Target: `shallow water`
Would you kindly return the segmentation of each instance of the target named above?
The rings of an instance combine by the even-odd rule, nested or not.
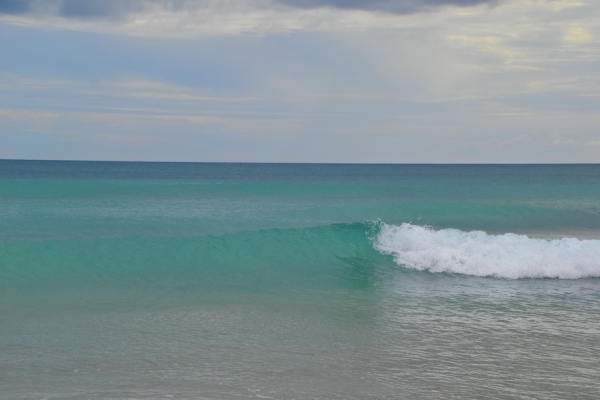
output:
[[[381,399],[398,398],[598,398],[600,370],[600,260],[600,165],[536,166],[332,165],[117,163],[0,161],[0,399],[168,398]]]

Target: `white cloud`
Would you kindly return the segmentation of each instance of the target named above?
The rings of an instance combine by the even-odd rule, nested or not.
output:
[[[574,26],[569,28],[568,32],[564,40],[575,42],[587,42],[592,39],[592,35],[588,32],[587,32],[585,28],[580,26]]]
[[[159,2],[118,19],[63,18],[53,14],[2,15],[0,22],[46,28],[136,36],[130,40],[151,47],[155,37],[175,38],[168,43],[206,42],[227,36],[231,42],[253,36],[246,51],[226,57],[228,69],[219,78],[241,79],[242,85],[202,87],[201,83],[126,72],[97,79],[67,79],[40,75],[0,74],[0,123],[5,137],[14,133],[47,135],[62,141],[80,141],[101,147],[124,145],[140,148],[155,148],[155,155],[170,141],[181,143],[183,154],[165,158],[195,160],[186,147],[211,151],[211,160],[266,161],[358,161],[407,162],[600,161],[597,151],[600,100],[600,2],[508,0],[495,7],[479,6],[467,8],[448,7],[417,14],[396,14],[379,11],[325,7],[301,9],[265,1],[203,2],[204,7],[165,9]],[[203,62],[230,50],[207,46]]]

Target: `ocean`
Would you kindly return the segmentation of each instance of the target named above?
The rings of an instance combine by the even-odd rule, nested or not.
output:
[[[600,165],[390,165],[94,162],[0,160],[0,399],[480,399],[600,399]]]

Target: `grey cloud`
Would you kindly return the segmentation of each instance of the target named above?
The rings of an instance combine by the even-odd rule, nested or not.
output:
[[[61,16],[69,18],[117,18],[122,17],[130,13],[143,11],[145,5],[154,4],[159,4],[164,9],[168,11],[175,11],[183,8],[187,6],[191,8],[202,4],[202,1],[170,0],[58,0],[58,4],[57,13]]]
[[[332,7],[346,9],[359,9],[384,11],[396,13],[409,13],[419,11],[425,9],[447,5],[464,6],[471,6],[481,4],[494,4],[500,0],[277,0],[278,2],[301,8]]]
[[[151,0],[0,0],[0,14],[10,14],[15,15],[31,13],[38,14],[52,14],[61,16],[67,18],[76,18],[80,19],[91,18],[102,18],[117,19],[125,16],[130,13],[144,10],[144,5],[150,3],[161,3],[169,7],[173,4],[181,3],[181,1]]]
[[[23,14],[31,11],[33,3],[32,1],[14,0],[0,0],[0,13],[5,14]]]
[[[143,5],[139,2],[111,0],[104,0],[100,1],[96,0],[64,0],[59,4],[58,11],[57,9],[59,15],[70,18],[86,18],[119,16],[131,12],[136,11]]]
[[[173,0],[36,0],[0,0],[0,14],[10,14],[14,15],[32,13],[51,13],[67,18],[100,18],[117,19],[122,18],[131,13],[142,11],[147,4],[160,4],[164,9],[173,11],[184,8],[194,9],[202,6],[207,1]],[[468,6],[483,4],[493,4],[502,0],[273,0],[274,4],[280,4],[300,8],[309,8],[330,7],[344,9],[353,9],[376,10],[395,13],[410,13],[445,5]]]

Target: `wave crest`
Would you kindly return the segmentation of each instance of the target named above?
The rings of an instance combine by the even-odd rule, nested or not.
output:
[[[465,232],[455,229],[436,230],[407,223],[397,226],[382,223],[374,242],[375,248],[382,253],[393,255],[396,264],[412,269],[464,274],[475,276],[488,276],[511,279],[528,278],[551,278],[574,279],[590,277],[600,277],[600,240],[582,240],[574,238],[567,238],[551,240],[530,238],[526,236],[509,233],[501,235],[489,235],[482,231]]]

